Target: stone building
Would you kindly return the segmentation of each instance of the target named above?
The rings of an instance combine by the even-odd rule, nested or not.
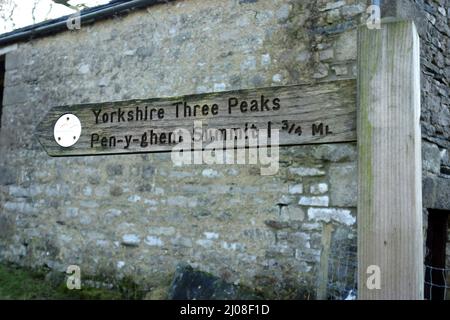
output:
[[[280,148],[280,170],[275,176],[261,176],[257,165],[198,165],[174,167],[168,152],[105,156],[49,157],[34,134],[38,125],[52,107],[59,106],[150,98],[357,79],[357,28],[368,20],[367,8],[371,3],[365,0],[328,1],[324,0],[228,0],[186,1],[139,1],[131,8],[118,2],[81,12],[81,29],[67,30],[66,17],[0,35],[3,84],[0,136],[0,261],[64,273],[69,265],[79,265],[85,279],[97,279],[96,283],[113,284],[122,279],[131,279],[147,292],[166,292],[178,264],[185,263],[234,284],[249,288],[263,298],[306,299],[342,299],[354,297],[357,291],[357,212],[358,150],[356,142],[289,146]],[[421,108],[424,229],[427,230],[428,213],[446,218],[450,209],[450,36],[448,0],[404,0],[381,3],[381,16],[415,20],[421,40]]]

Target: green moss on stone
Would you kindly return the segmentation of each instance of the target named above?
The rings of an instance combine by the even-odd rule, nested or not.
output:
[[[0,264],[0,299],[7,299],[22,300],[35,299],[39,300],[44,299],[59,299],[63,300],[72,299],[124,299],[123,294],[119,291],[86,287],[79,290],[70,290],[66,288],[65,281],[56,286],[45,278],[45,270],[33,270],[12,265]]]

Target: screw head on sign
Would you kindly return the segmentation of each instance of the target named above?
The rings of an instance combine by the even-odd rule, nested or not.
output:
[[[54,137],[57,144],[63,147],[69,147],[74,145],[78,140],[81,134],[82,126],[81,128],[81,123],[78,117],[73,114],[65,114],[58,119],[55,124],[54,129]]]

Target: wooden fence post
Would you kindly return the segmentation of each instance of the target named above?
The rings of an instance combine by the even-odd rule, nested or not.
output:
[[[423,299],[424,276],[423,271],[422,191],[421,139],[420,122],[420,61],[419,38],[415,25],[410,21],[391,21],[381,23],[381,29],[369,29],[365,26],[359,27],[358,40],[358,117],[357,122],[358,158],[358,299]],[[377,286],[377,274],[366,273],[369,267],[374,265],[380,268],[380,289],[369,289]]]

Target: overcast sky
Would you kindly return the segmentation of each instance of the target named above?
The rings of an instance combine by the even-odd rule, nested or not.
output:
[[[0,34],[19,28],[43,21],[74,13],[76,11],[75,6],[83,4],[87,7],[91,7],[107,3],[110,1],[108,0],[71,0],[67,1],[70,5],[75,7],[72,9],[56,2],[66,2],[59,0],[0,0]]]

